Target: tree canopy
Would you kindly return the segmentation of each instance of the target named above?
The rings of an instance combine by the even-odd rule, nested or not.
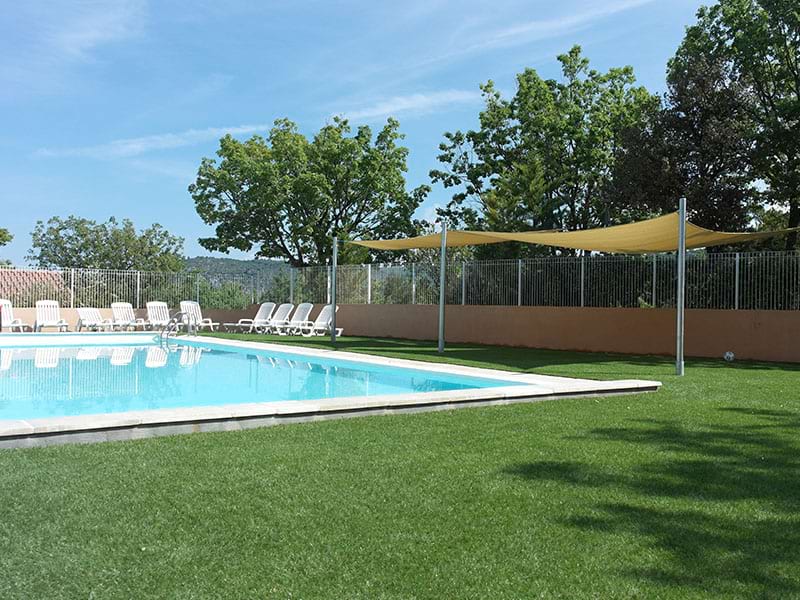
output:
[[[787,226],[792,227],[800,225],[800,11],[796,0],[720,0],[716,5],[699,9],[697,23],[687,30],[687,38],[703,39],[703,48],[708,48],[727,62],[737,84],[746,87],[748,94],[747,112],[754,125],[752,139],[755,146],[750,164],[759,178],[766,184],[765,197],[768,202],[788,212]],[[797,234],[787,236],[785,248],[790,249],[796,245]]]
[[[55,216],[46,222],[38,221],[32,233],[32,244],[27,259],[40,268],[70,268],[74,267],[127,270],[178,271],[184,267],[183,250],[183,238],[172,235],[160,225],[156,223],[138,233],[131,220],[124,219],[120,223],[113,217],[103,223],[70,215],[65,219]]]
[[[13,240],[13,236],[8,230],[4,228],[0,228],[0,247],[5,246]],[[5,265],[10,264],[8,260],[0,259],[0,265]]]
[[[390,119],[374,139],[370,128],[362,125],[352,134],[347,120],[337,118],[309,140],[289,119],[278,120],[266,139],[256,135],[243,143],[227,135],[220,141],[219,160],[203,158],[196,180],[189,188],[198,213],[206,224],[215,226],[215,236],[199,240],[206,249],[226,252],[232,249],[249,251],[255,248],[257,257],[283,258],[295,266],[327,263],[331,257],[333,234],[345,238],[395,237],[414,234],[417,228],[411,216],[430,189],[423,185],[407,193],[405,175],[408,150],[397,143],[402,138],[397,121]]]
[[[686,197],[690,217],[697,225],[718,230],[742,230],[748,226],[760,195],[755,186],[756,175],[752,165],[754,123],[748,110],[751,97],[748,89],[735,76],[730,62],[698,30],[690,28],[676,54],[668,63],[667,90],[662,107],[649,113],[640,127],[628,130],[617,153],[613,191],[617,201],[629,207],[633,213],[654,214],[676,210],[680,196]]]
[[[517,76],[517,90],[512,98],[505,100],[490,81],[482,87],[486,107],[480,114],[480,128],[474,131],[446,133],[439,159],[446,167],[431,171],[431,179],[455,190],[452,200],[442,214],[457,225],[477,229],[513,230],[546,228],[583,229],[612,222],[624,208],[614,203],[608,194],[612,176],[616,151],[626,130],[637,126],[657,104],[657,99],[636,83],[631,67],[615,68],[603,73],[591,69],[579,46],[575,46],[568,53],[558,57],[562,70],[562,80],[545,80],[533,69],[527,69]]]

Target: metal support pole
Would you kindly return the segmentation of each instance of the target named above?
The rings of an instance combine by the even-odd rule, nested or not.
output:
[[[522,305],[522,259],[518,259],[517,264],[517,305],[520,306]]]
[[[196,296],[195,301],[199,303],[200,298],[199,295],[200,282],[199,279],[199,274],[196,274],[195,280]]]
[[[738,251],[735,255],[735,287],[734,292],[735,296],[734,301],[734,309],[739,311],[740,305],[740,254]]]
[[[136,290],[135,295],[136,293],[135,301],[137,309],[141,308],[141,271],[136,271]]]
[[[334,236],[333,241],[332,264],[330,283],[330,287],[331,321],[331,343],[335,345],[336,343],[336,311],[337,307],[336,280],[336,275],[338,260],[338,237]]]
[[[411,276],[412,280],[411,285],[411,296],[412,294],[411,305],[416,304],[416,272],[415,263],[411,263]]]
[[[443,354],[445,345],[445,311],[446,291],[445,287],[446,283],[446,255],[447,233],[446,223],[442,221],[441,238],[440,263],[439,317],[438,330],[438,352]]]
[[[654,254],[652,264],[652,285],[651,304],[654,309],[657,304],[657,256],[658,255]]]
[[[329,304],[331,303],[331,266],[328,266],[327,271],[327,294],[326,303]]]
[[[71,267],[70,272],[70,304],[71,308],[75,308],[75,269]]]
[[[371,264],[367,264],[367,304],[371,304],[372,294],[372,273]]]
[[[290,266],[289,277],[289,303],[294,304],[295,280],[295,268]]]
[[[461,284],[461,302],[462,306],[466,304],[466,262],[462,260]]]
[[[582,252],[580,264],[580,306],[583,307],[585,306],[585,257]]]
[[[683,376],[685,372],[684,365],[684,345],[685,323],[685,280],[686,258],[686,199],[681,197],[679,207],[679,224],[678,237],[677,262],[676,329],[676,376]]]

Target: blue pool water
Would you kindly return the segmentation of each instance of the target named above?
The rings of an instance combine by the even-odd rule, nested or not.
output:
[[[257,351],[211,344],[202,346],[182,343],[168,347],[159,346],[116,346],[0,348],[0,419],[32,419],[72,415],[110,413],[151,409],[360,396],[368,396],[495,387],[518,384],[491,379],[458,376],[434,372],[312,357],[290,352]]]

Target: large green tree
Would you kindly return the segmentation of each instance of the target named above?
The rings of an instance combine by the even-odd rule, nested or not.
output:
[[[32,246],[27,259],[37,266],[43,268],[69,268],[74,267],[128,270],[177,271],[183,269],[183,238],[172,235],[158,223],[138,232],[131,221],[126,219],[119,222],[113,217],[104,223],[74,216],[65,218],[53,217],[46,222],[38,221],[32,233]]]
[[[757,174],[767,185],[766,196],[770,202],[788,213],[787,225],[791,227],[800,225],[800,6],[796,0],[720,0],[716,5],[699,10],[697,23],[687,31],[687,36],[702,37],[730,62],[735,77],[750,90],[754,101],[749,105],[750,116],[756,124],[753,164]],[[787,236],[785,248],[790,249],[796,246],[797,234]]]
[[[680,197],[686,197],[690,217],[696,224],[714,229],[739,230],[749,225],[760,194],[755,187],[756,174],[752,166],[755,127],[749,108],[752,98],[750,91],[738,78],[730,62],[711,40],[696,29],[689,29],[674,58],[668,63],[667,88],[662,109],[651,111],[641,126],[627,131],[618,150],[613,183],[613,194],[616,201],[643,215],[675,211]]]
[[[491,81],[482,86],[486,106],[480,114],[480,128],[474,131],[446,133],[439,159],[446,167],[431,171],[431,179],[455,190],[452,200],[442,213],[457,225],[480,229],[522,230],[539,228],[584,229],[624,218],[621,207],[610,198],[609,193],[616,152],[625,131],[638,125],[659,101],[643,88],[636,86],[631,67],[615,68],[603,74],[592,69],[576,45],[568,53],[558,57],[562,70],[561,80],[544,80],[534,69],[527,69],[517,76],[517,89],[512,99],[503,98]],[[487,252],[519,252],[514,248],[496,248]]]
[[[13,238],[13,236],[8,230],[4,228],[0,228],[0,247],[4,246],[11,242]],[[0,258],[0,265],[7,265],[11,262]]]
[[[294,123],[286,119],[278,120],[266,139],[256,136],[243,142],[226,135],[220,142],[218,160],[203,158],[195,182],[189,188],[199,214],[206,223],[215,227],[215,236],[201,239],[199,243],[209,250],[226,251],[233,249],[249,251],[255,248],[257,257],[284,258],[295,266],[327,263],[331,256],[333,234],[344,238],[395,237],[414,234],[416,229],[412,216],[429,189],[424,185],[407,193],[405,177],[408,150],[397,143],[402,137],[398,122],[391,118],[374,139],[370,128],[362,125],[352,134],[347,120],[336,118],[310,139],[300,133]]]

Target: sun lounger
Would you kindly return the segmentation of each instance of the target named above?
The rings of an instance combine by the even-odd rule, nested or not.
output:
[[[68,323],[60,317],[60,306],[57,301],[49,300],[40,300],[35,303],[36,313],[36,320],[34,326],[34,331],[41,331],[46,327],[54,327],[61,331],[68,331]]]
[[[125,302],[113,302],[111,307],[113,318],[113,324],[115,328],[124,329],[132,329],[145,328],[147,324],[144,319],[136,317],[131,303]]]
[[[332,309],[331,305],[326,305],[321,310],[319,314],[315,320],[306,322],[300,329],[300,333],[306,337],[329,334],[331,330],[332,313]],[[337,336],[342,335],[343,329],[338,327],[336,331]],[[336,308],[338,312],[338,305]]]
[[[156,301],[146,302],[147,318],[147,324],[149,328],[154,329],[168,325],[170,320],[169,309],[165,302]]]
[[[5,328],[7,328],[12,332],[17,331],[21,332],[27,329],[31,329],[29,324],[23,322],[19,319],[14,317],[13,310],[13,306],[10,300],[6,299],[0,299],[0,331]]]
[[[187,326],[191,321],[198,329],[208,328],[212,331],[219,326],[219,323],[214,322],[209,318],[203,318],[199,303],[195,301],[180,301],[180,309],[184,314],[184,325]]]
[[[273,325],[273,329],[280,335],[289,335],[299,333],[304,324],[308,322],[309,316],[313,308],[313,304],[309,303],[301,303],[294,312],[291,319]]]
[[[91,331],[108,330],[113,329],[113,321],[110,319],[104,319],[101,315],[99,309],[88,307],[81,307],[77,309],[79,319],[76,328],[77,331],[82,331],[83,329],[87,329]]]
[[[266,302],[261,304],[256,314],[252,319],[244,318],[235,323],[224,323],[225,328],[230,331],[246,331],[250,333],[257,331],[264,331],[268,329],[271,322],[271,318],[276,307],[275,302]]]

